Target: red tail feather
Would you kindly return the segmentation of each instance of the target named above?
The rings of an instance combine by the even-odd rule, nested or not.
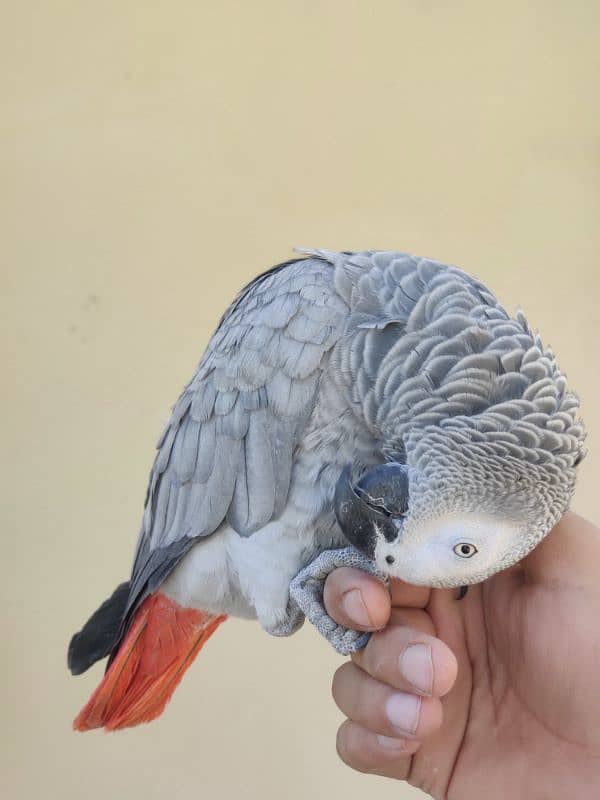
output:
[[[74,729],[81,731],[102,727],[114,730],[150,721],[161,714],[188,667],[207,640],[226,617],[183,607],[163,594],[158,593],[147,598],[137,611],[131,626],[104,678],[74,721]]]

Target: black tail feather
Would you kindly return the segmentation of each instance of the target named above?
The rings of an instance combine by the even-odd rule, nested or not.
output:
[[[119,636],[120,628],[129,595],[130,585],[128,581],[120,584],[110,597],[104,602],[90,618],[79,632],[72,637],[68,650],[68,666],[73,676],[84,672],[97,661],[109,655]]]

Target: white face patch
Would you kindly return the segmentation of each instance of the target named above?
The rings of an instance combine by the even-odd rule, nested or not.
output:
[[[511,552],[515,554],[513,561],[517,560],[523,534],[522,526],[513,521],[479,513],[454,513],[412,524],[408,522],[396,541],[389,543],[382,534],[378,532],[375,550],[375,560],[378,566],[389,575],[413,584],[437,587],[449,587],[465,585],[483,580],[509,564]]]

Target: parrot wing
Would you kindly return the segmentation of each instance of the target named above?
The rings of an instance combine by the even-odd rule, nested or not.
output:
[[[170,419],[158,443],[151,474],[122,629],[126,628],[131,615],[147,595],[153,592],[196,541],[213,533],[225,519],[242,536],[248,536],[282,513],[289,489],[294,448],[313,410],[320,377],[329,352],[342,333],[349,308],[334,286],[334,266],[319,258],[289,261],[254,279],[237,297],[222,318],[193,377],[176,403]]]

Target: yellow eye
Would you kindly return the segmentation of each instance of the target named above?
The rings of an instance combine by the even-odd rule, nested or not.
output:
[[[477,548],[472,544],[463,542],[455,545],[453,549],[456,555],[462,558],[471,558],[474,554],[478,552]]]

